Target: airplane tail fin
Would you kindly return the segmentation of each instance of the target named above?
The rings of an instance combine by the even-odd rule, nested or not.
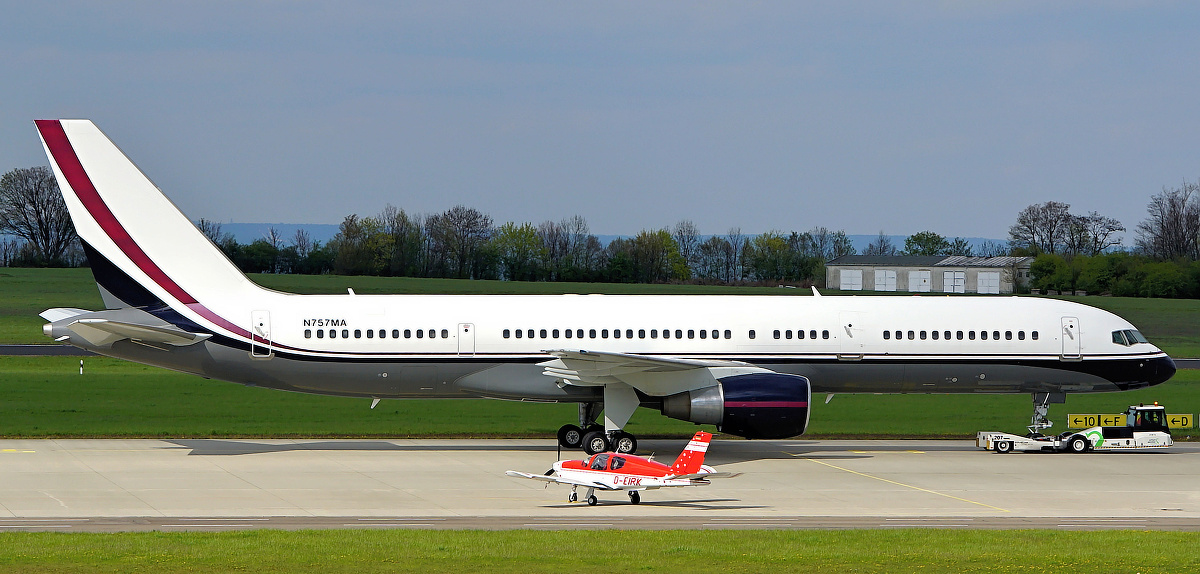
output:
[[[689,475],[697,473],[703,464],[704,458],[712,437],[711,433],[699,430],[693,437],[667,472],[671,475]]]
[[[242,317],[247,296],[263,291],[243,274],[90,120],[37,120],[36,125],[72,219],[87,255],[107,308],[113,309],[129,307],[171,309],[183,319],[209,329],[218,328],[236,336],[249,337],[247,330],[234,325]]]

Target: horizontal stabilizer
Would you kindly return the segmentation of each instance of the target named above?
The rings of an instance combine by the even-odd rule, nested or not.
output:
[[[45,334],[57,340],[68,336],[72,345],[100,348],[107,348],[117,341],[127,340],[150,345],[188,346],[209,339],[212,335],[208,333],[195,333],[187,331],[139,309],[126,308],[94,312],[78,309],[51,309],[41,313],[42,317],[53,321],[44,327]]]

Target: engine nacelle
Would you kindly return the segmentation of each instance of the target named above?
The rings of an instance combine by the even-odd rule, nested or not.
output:
[[[752,439],[781,439],[803,434],[808,424],[811,389],[808,379],[802,376],[777,373],[753,373],[726,377],[719,380],[717,385],[664,397],[660,411],[667,417],[703,424],[714,424],[723,432]]]

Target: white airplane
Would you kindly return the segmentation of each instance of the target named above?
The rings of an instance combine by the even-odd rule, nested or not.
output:
[[[1082,304],[1034,297],[603,296],[599,295],[523,296],[366,295],[296,295],[262,288],[243,275],[91,121],[43,120],[35,122],[104,300],[106,310],[50,309],[43,313],[45,334],[58,341],[106,355],[230,382],[313,393],[381,399],[490,398],[579,404],[579,423],[561,426],[559,443],[591,452],[635,452],[637,439],[623,429],[638,406],[749,438],[784,438],[802,434],[808,425],[811,393],[1031,393],[1043,419],[1048,402],[1060,402],[1065,393],[1129,390],[1162,383],[1175,374],[1174,362],[1120,316]]]
[[[712,467],[702,464],[712,437],[708,432],[698,431],[671,466],[648,459],[627,454],[609,453],[593,454],[588,460],[570,460],[557,462],[543,475],[508,470],[505,475],[551,483],[566,484],[572,487],[568,500],[575,503],[578,499],[577,488],[581,486],[588,489],[585,495],[587,503],[594,506],[598,501],[594,493],[596,489],[607,491],[626,490],[632,504],[640,503],[640,491],[670,487],[699,486],[707,485],[712,478],[736,477],[741,473],[716,472]]]

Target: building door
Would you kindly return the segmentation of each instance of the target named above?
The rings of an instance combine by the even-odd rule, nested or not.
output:
[[[874,274],[875,280],[875,291],[897,291],[897,273],[893,270],[876,270]]]
[[[1000,294],[1000,272],[981,272],[978,273],[978,293],[983,294]]]
[[[943,271],[943,292],[948,293],[965,293],[965,271]]]
[[[1062,330],[1061,335],[1062,347],[1062,353],[1061,358],[1064,360],[1077,360],[1081,358],[1081,344],[1080,340],[1078,319],[1074,317],[1062,317],[1061,322]]]
[[[251,357],[266,359],[273,357],[273,348],[271,340],[271,327],[269,311],[260,310],[258,311],[252,311],[251,330]]]
[[[916,270],[908,272],[908,290],[911,292],[931,292],[931,270]]]
[[[858,291],[862,290],[862,269],[843,269],[840,274],[840,290],[851,290]]]
[[[475,353],[475,329],[473,324],[466,323],[458,324],[458,356],[473,356]]]

